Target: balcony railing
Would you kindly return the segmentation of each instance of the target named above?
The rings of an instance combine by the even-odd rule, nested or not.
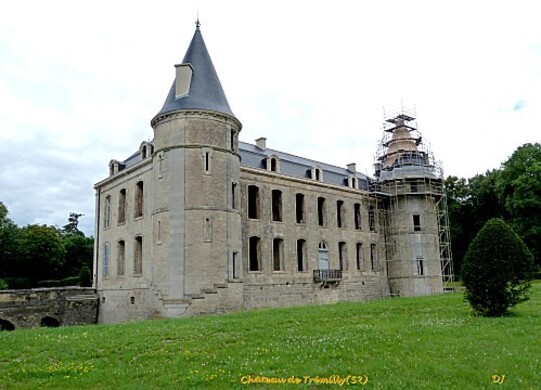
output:
[[[322,270],[315,270],[313,271],[314,279],[315,282],[338,282],[342,280],[342,270],[324,269]]]

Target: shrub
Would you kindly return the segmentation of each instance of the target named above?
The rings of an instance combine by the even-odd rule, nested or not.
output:
[[[528,292],[533,274],[533,257],[524,243],[516,233],[502,219],[491,219],[483,227],[471,243],[463,260],[462,273],[463,282],[466,289],[465,298],[471,305],[476,313],[487,316],[500,316],[508,312],[509,308],[529,299]]]
[[[89,266],[85,266],[81,268],[79,275],[79,285],[82,287],[91,287],[92,285],[92,275]]]

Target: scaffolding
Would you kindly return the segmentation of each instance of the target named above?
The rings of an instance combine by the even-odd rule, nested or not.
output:
[[[372,184],[371,193],[375,201],[380,224],[385,233],[384,251],[386,262],[386,269],[391,289],[391,294],[405,296],[430,295],[449,290],[453,279],[451,250],[446,196],[443,187],[443,172],[435,162],[432,153],[424,143],[415,123],[415,113],[401,110],[384,117],[383,137],[379,145],[375,165],[375,179]]]

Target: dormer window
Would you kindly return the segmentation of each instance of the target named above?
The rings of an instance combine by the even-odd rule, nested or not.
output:
[[[116,160],[111,160],[109,164],[109,175],[111,176],[119,172],[119,162]]]
[[[140,146],[141,161],[151,156],[153,152],[153,146],[151,143],[144,141]]]
[[[280,161],[278,157],[273,155],[267,158],[266,163],[267,170],[273,172],[280,172]]]
[[[316,167],[312,169],[312,179],[316,180],[317,181],[323,181],[323,174],[322,170],[318,167]]]
[[[190,88],[192,79],[193,69],[192,65],[188,63],[181,64],[175,65],[176,70],[175,87],[175,101],[188,95],[189,95]]]

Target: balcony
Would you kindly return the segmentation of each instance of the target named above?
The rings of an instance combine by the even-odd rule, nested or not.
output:
[[[337,283],[341,281],[342,279],[342,270],[324,269],[320,269],[322,270],[314,270],[313,273],[314,278],[314,282],[323,282],[324,284],[331,283]]]

